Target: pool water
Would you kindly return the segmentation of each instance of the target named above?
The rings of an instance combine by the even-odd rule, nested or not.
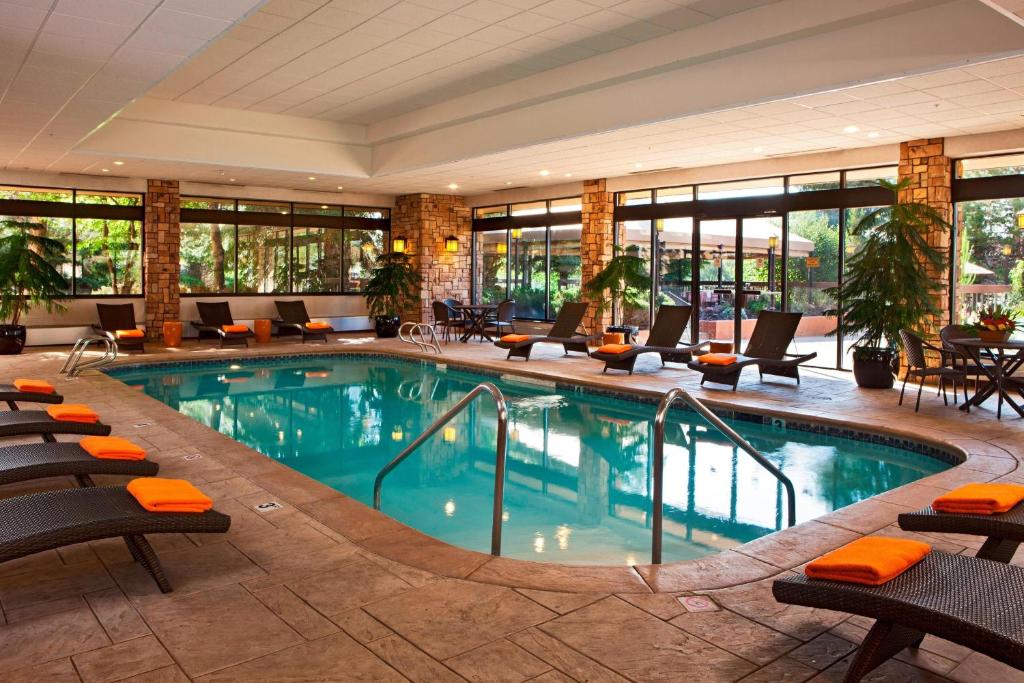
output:
[[[650,561],[652,472],[650,454],[655,405],[502,376],[500,380],[444,366],[375,356],[346,355],[249,360],[218,363],[141,366],[113,370],[110,374],[200,422],[370,506],[376,473],[437,418],[481,381],[495,381],[509,402],[509,445],[504,507],[503,556],[575,564],[643,564]],[[785,526],[785,494],[779,482],[690,411],[672,410],[666,425],[664,561],[692,559],[745,543]],[[484,395],[389,475],[383,485],[382,511],[408,525],[457,546],[489,553],[497,422],[493,403]],[[737,420],[730,424],[790,477],[796,487],[798,521],[807,520],[950,467],[938,458],[888,446]]]

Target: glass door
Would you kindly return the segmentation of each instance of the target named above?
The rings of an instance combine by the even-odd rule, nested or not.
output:
[[[738,220],[731,219],[698,221],[699,239],[699,250],[695,257],[699,264],[699,303],[694,302],[698,307],[698,339],[733,343],[736,339],[737,295],[736,291]]]
[[[742,234],[742,277],[736,297],[740,304],[737,308],[740,337],[744,341],[750,338],[761,310],[782,310],[783,304],[781,286],[783,218],[779,216],[744,217],[741,221]]]

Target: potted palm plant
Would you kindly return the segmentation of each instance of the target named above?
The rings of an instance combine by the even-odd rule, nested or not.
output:
[[[596,305],[596,314],[599,318],[611,305],[614,318],[616,314],[623,318],[631,303],[650,291],[653,282],[647,265],[641,257],[637,246],[615,247],[613,256],[602,270],[582,286],[582,291],[592,299]],[[621,324],[608,327],[607,332],[613,335],[621,334],[624,338],[617,341],[624,341],[638,332],[637,326]]]
[[[21,324],[21,318],[34,307],[42,305],[49,313],[64,309],[58,301],[66,296],[68,282],[51,263],[59,262],[65,252],[65,245],[58,240],[45,236],[46,225],[25,220],[0,220],[0,320],[8,321],[0,325],[0,354],[20,354],[26,342],[26,327]]]
[[[949,231],[950,225],[939,211],[923,202],[898,202],[899,192],[907,187],[909,180],[898,183],[879,181],[879,185],[893,192],[897,202],[893,205],[868,211],[850,230],[850,235],[860,241],[860,248],[846,260],[846,268],[842,285],[828,289],[826,293],[841,302],[842,310],[836,330],[856,340],[853,345],[853,368],[858,386],[870,388],[891,388],[898,368],[898,343],[900,329],[917,329],[926,317],[940,313],[935,301],[944,284],[931,273],[945,269],[947,260],[943,252],[928,243],[928,234],[936,230]]]
[[[364,289],[369,313],[375,320],[375,328],[377,336],[383,338],[396,337],[401,323],[400,313],[413,301],[418,298],[420,277],[412,265],[408,254],[400,252],[389,252],[379,258]]]

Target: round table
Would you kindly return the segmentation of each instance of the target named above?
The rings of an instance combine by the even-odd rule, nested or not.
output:
[[[994,393],[998,393],[997,410],[997,419],[1001,419],[1001,409],[1004,401],[1010,405],[1023,418],[1024,410],[1008,392],[1013,389],[1020,398],[1024,399],[1024,383],[1010,379],[1024,364],[1024,341],[1018,340],[996,341],[986,341],[979,338],[959,338],[950,340],[950,344],[964,349],[987,379],[985,386],[977,388],[975,395],[963,404],[959,409],[968,411],[973,406],[979,406]],[[985,364],[984,360],[991,361]]]
[[[498,307],[497,304],[468,304],[454,306],[451,308],[464,314],[467,320],[470,324],[467,328],[466,332],[460,337],[460,341],[467,342],[474,334],[478,333],[489,341],[493,341],[492,337],[486,333],[485,328],[486,317],[488,313],[496,311]]]

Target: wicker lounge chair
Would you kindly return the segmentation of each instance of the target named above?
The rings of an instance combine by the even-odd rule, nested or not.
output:
[[[72,475],[82,487],[94,486],[91,475],[120,475],[136,477],[153,477],[159,470],[159,464],[148,460],[123,460],[95,458],[77,443],[62,442],[58,443],[37,443],[0,447],[0,485],[41,478]]]
[[[984,515],[936,512],[931,506],[915,512],[899,514],[898,521],[900,527],[909,531],[940,533],[951,533],[983,536],[987,539],[977,553],[976,557],[1007,563],[1012,559],[1017,548],[1024,539],[1024,504],[1019,504],[1004,514]]]
[[[201,338],[204,333],[219,337],[221,348],[228,344],[240,344],[248,346],[248,340],[253,334],[251,330],[244,332],[225,332],[222,326],[235,324],[231,313],[229,303],[225,302],[197,302],[196,304],[201,320],[190,322],[199,332]]]
[[[52,442],[56,440],[54,435],[59,434],[93,435],[106,436],[110,434],[111,426],[101,422],[89,423],[55,420],[45,411],[37,410],[0,411],[0,437],[39,435],[46,441]]]
[[[753,332],[744,353],[737,355],[735,363],[722,366],[703,364],[696,360],[689,363],[688,367],[703,374],[701,385],[706,381],[732,386],[735,392],[742,371],[746,366],[757,365],[762,381],[765,374],[793,378],[800,384],[799,366],[817,356],[816,352],[805,354],[793,354],[785,353],[795,336],[802,314],[798,312],[784,312],[764,310],[759,313]]]
[[[659,309],[645,345],[634,345],[630,350],[620,354],[610,354],[597,351],[591,353],[591,357],[605,362],[604,373],[609,369],[626,370],[632,375],[636,359],[643,353],[660,353],[663,367],[666,362],[687,363],[692,359],[692,354],[708,344],[704,342],[694,345],[679,346],[679,341],[691,317],[692,305],[662,305]]]
[[[59,404],[64,401],[64,397],[58,393],[29,392],[21,391],[11,384],[0,384],[0,401],[7,403],[10,410],[14,411],[19,410],[18,402],[25,402],[53,404]]]
[[[556,321],[547,335],[535,335],[526,340],[517,342],[504,342],[500,340],[495,341],[495,345],[508,351],[507,360],[516,357],[521,357],[528,361],[534,345],[541,343],[562,344],[567,356],[571,352],[589,353],[588,342],[599,339],[600,335],[577,334],[577,330],[580,326],[589,304],[585,302],[571,302],[563,304]]]
[[[933,551],[925,559],[884,585],[871,586],[809,578],[800,574],[773,582],[773,594],[778,602],[851,613],[877,619],[859,648],[844,680],[850,682],[859,681],[869,672],[908,646],[916,647],[928,633],[980,652],[1019,669],[1024,669],[1024,603],[1019,599],[1024,592],[1024,568],[984,559]]]
[[[224,533],[230,528],[230,517],[213,510],[200,513],[148,512],[124,487],[98,487],[57,490],[31,494],[0,500],[0,563],[51,549],[112,537],[123,537],[135,560],[143,566],[164,593],[172,590],[154,551],[145,538],[146,534],[165,533]]]
[[[320,340],[327,344],[328,340],[327,335],[337,332],[332,328],[310,329],[305,326],[311,321],[303,301],[297,300],[293,301],[275,301],[275,305],[281,318],[277,322],[278,327],[297,330],[301,336],[301,340],[304,344],[307,339]]]
[[[94,330],[116,342],[119,350],[145,352],[144,337],[130,338],[118,338],[116,334],[117,330],[138,330],[136,322],[133,304],[104,304],[96,303],[97,313],[100,321],[98,325],[93,325]]]

